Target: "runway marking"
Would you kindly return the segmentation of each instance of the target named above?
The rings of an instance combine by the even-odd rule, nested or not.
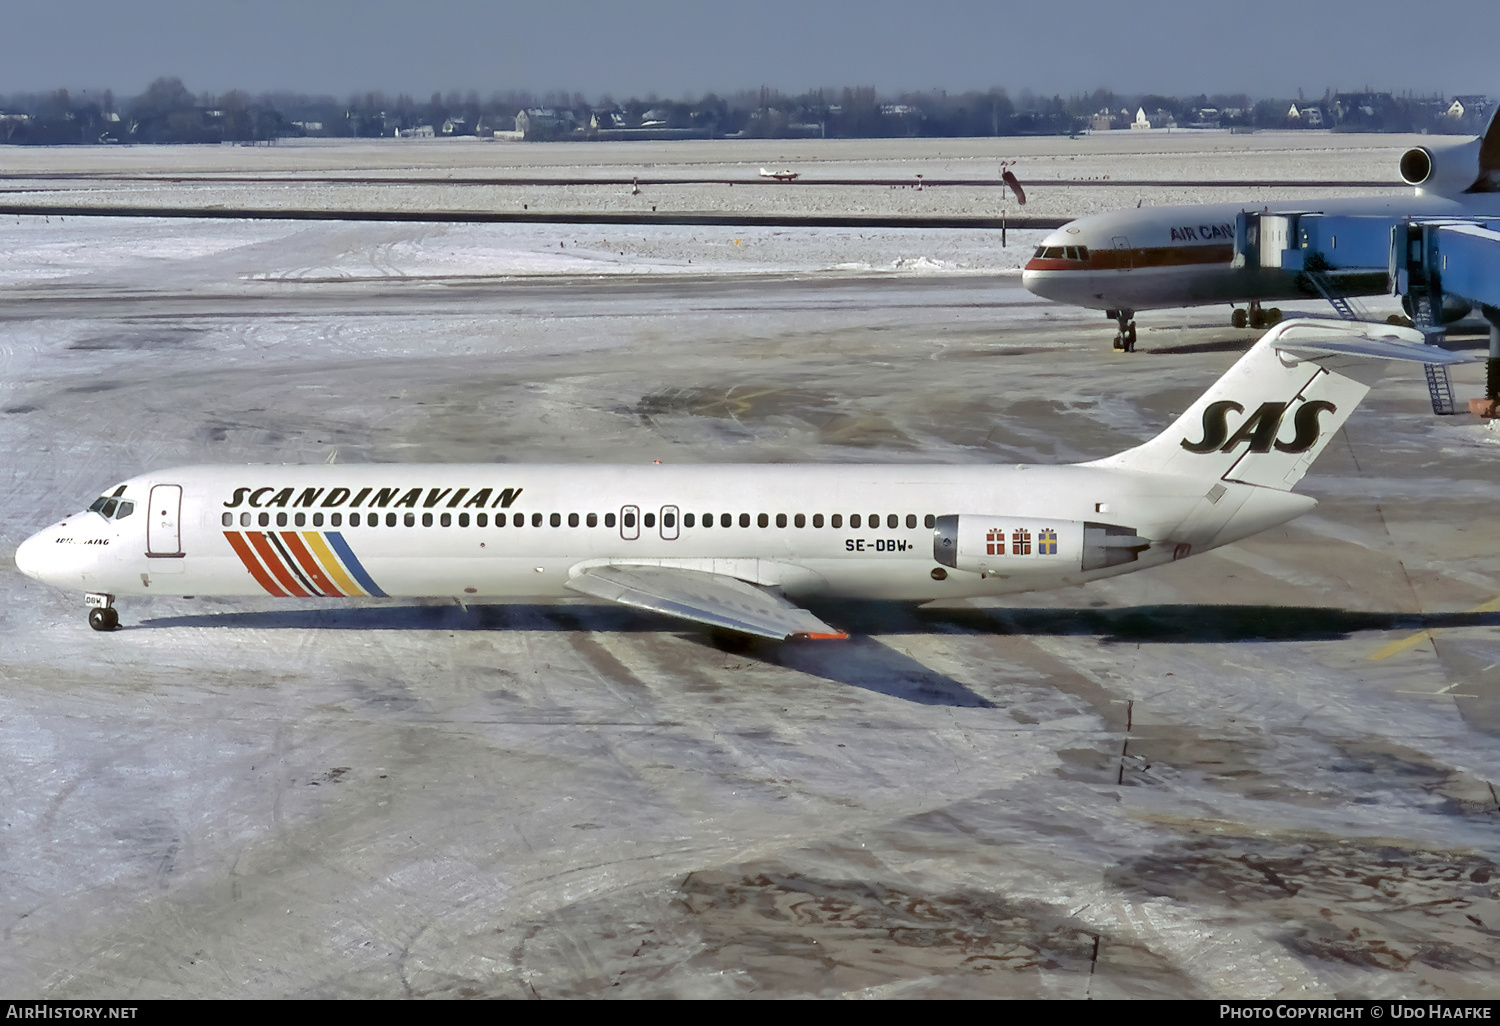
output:
[[[1428,629],[1416,633],[1406,638],[1388,643],[1367,657],[1371,661],[1383,660],[1415,646],[1432,637],[1434,629]],[[1478,613],[1500,611],[1500,597],[1497,597],[1468,610],[1469,613]]]

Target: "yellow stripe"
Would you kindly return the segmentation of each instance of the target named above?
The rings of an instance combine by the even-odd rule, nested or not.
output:
[[[1424,630],[1401,640],[1390,642],[1366,658],[1372,661],[1383,660],[1422,643],[1432,637],[1432,630]],[[1500,596],[1472,608],[1469,613],[1495,612],[1500,609]]]
[[[303,536],[312,551],[334,582],[349,596],[362,596],[366,594],[345,572],[341,565],[320,534],[315,532],[303,532]]]

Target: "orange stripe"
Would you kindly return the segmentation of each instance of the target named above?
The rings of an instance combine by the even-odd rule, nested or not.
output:
[[[309,597],[307,592],[296,582],[262,532],[250,532],[249,539],[279,583],[293,596],[302,597]]]
[[[318,563],[307,549],[295,531],[280,532],[282,540],[286,544],[303,571],[318,589],[331,596],[344,596],[344,592],[340,589],[327,577]]]
[[[243,535],[238,532],[223,532],[226,538],[246,568],[258,583],[273,596],[286,597],[286,593],[267,576],[264,569],[246,542]]]
[[[1233,244],[1153,247],[1118,249],[1093,248],[1087,263],[1063,258],[1034,258],[1026,264],[1025,270],[1044,271],[1090,271],[1192,266],[1229,263],[1234,257]]]

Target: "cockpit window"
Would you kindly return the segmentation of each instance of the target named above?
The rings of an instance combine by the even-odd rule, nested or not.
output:
[[[1057,246],[1049,246],[1044,249],[1043,257],[1047,259],[1062,259],[1064,255],[1063,247]]]
[[[96,512],[106,519],[122,519],[132,514],[134,509],[134,502],[121,500],[114,496],[101,496],[90,505],[89,511]]]
[[[1045,247],[1039,247],[1035,251],[1034,258],[1043,258],[1045,251]]]

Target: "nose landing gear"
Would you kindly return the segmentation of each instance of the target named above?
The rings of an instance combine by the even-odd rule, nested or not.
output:
[[[88,622],[91,628],[97,631],[107,632],[115,630],[119,625],[118,611],[112,607],[113,595],[90,593],[85,595],[85,604],[90,607],[88,615]]]
[[[1106,310],[1106,316],[1116,320],[1119,326],[1119,330],[1114,339],[1114,348],[1119,351],[1134,352],[1137,336],[1137,329],[1133,317],[1134,311],[1126,309],[1120,310]]]
[[[1280,308],[1274,307],[1263,309],[1259,301],[1252,300],[1248,304],[1248,309],[1234,308],[1231,317],[1231,325],[1236,328],[1243,328],[1248,327],[1258,329],[1271,326],[1281,322],[1283,314]]]

